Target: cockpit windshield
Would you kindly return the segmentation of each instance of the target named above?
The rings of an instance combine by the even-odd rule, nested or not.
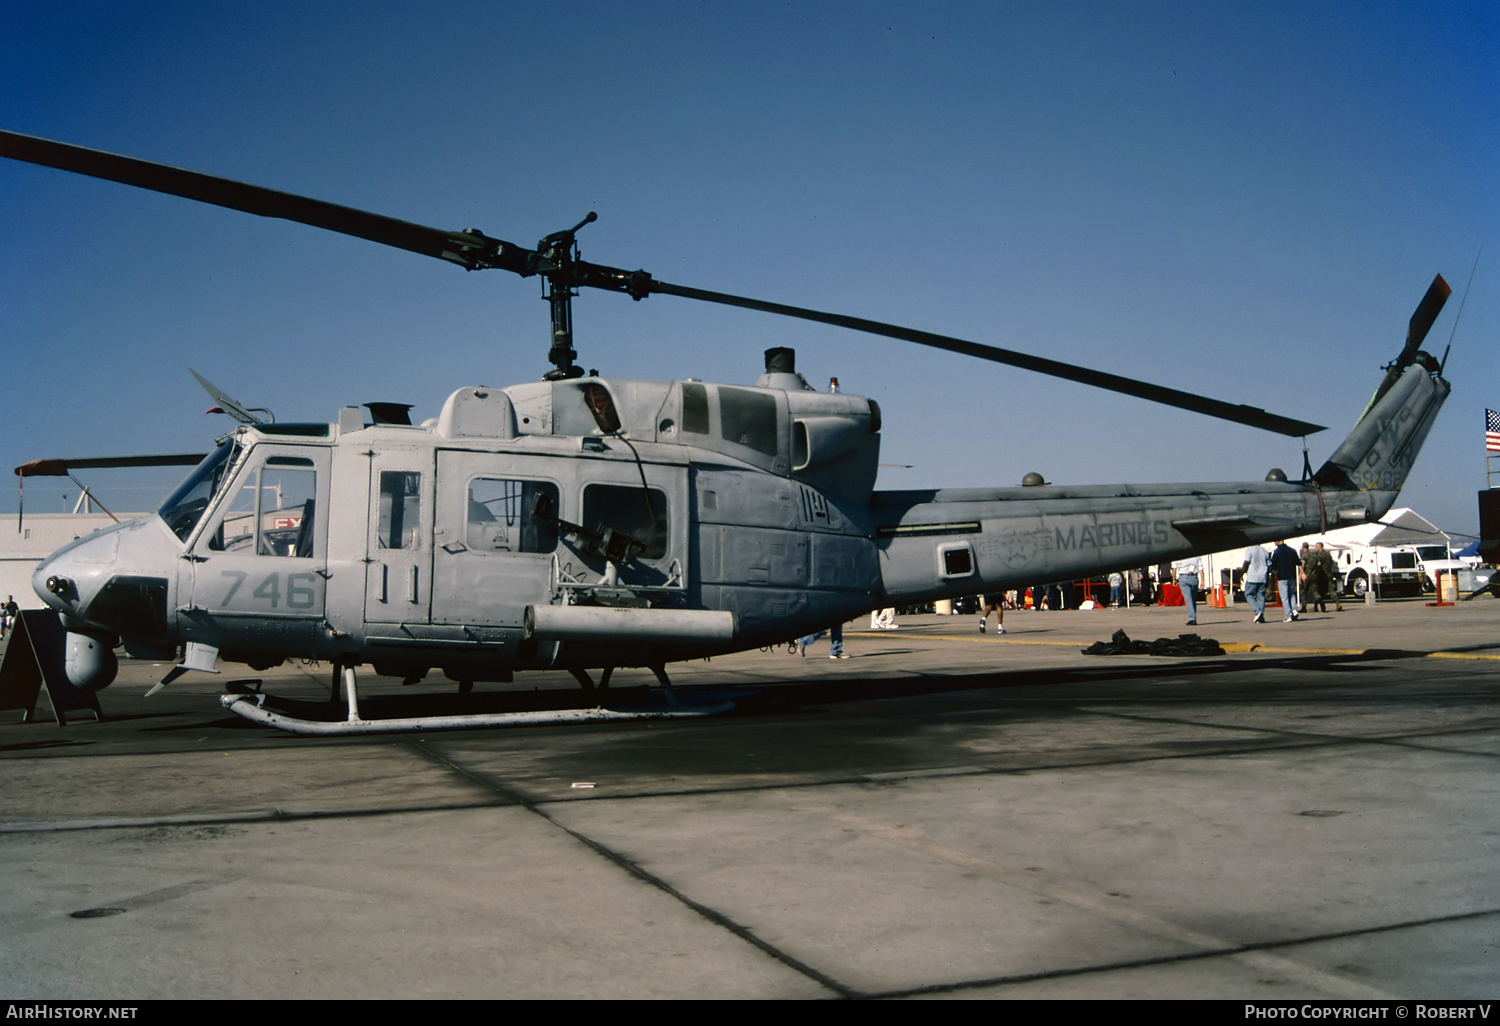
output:
[[[178,538],[185,541],[199,521],[222,482],[226,473],[235,464],[240,448],[234,439],[226,441],[200,463],[166,500],[157,511]]]

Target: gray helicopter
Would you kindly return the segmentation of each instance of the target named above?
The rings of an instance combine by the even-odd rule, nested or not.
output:
[[[226,707],[257,722],[313,734],[706,714],[722,707],[685,707],[672,694],[666,664],[785,642],[875,609],[1093,575],[1378,519],[1392,506],[1449,391],[1440,362],[1419,348],[1451,291],[1438,275],[1410,320],[1406,342],[1352,430],[1318,471],[1245,483],[1021,487],[875,491],[882,415],[872,399],[810,389],[786,349],[767,350],[765,371],[752,386],[585,376],[574,360],[570,300],[583,287],[722,303],[843,326],[1050,374],[1296,437],[1321,426],[1034,356],[883,323],[680,286],[577,258],[576,233],[595,216],[526,248],[469,230],[453,233],[168,166],[0,131],[0,155],[344,233],[475,268],[542,276],[552,309],[551,370],[535,383],[456,390],[435,419],[411,425],[403,406],[344,407],[330,423],[274,423],[201,381],[239,423],[154,513],[86,536],[51,555],[33,575],[35,591],[60,618],[66,676],[74,687],[96,692],[114,680],[117,641],[130,655],[180,660],[161,684],[226,659],[264,670],[296,657],[331,663],[334,700],[321,712],[239,685],[221,698]],[[363,718],[355,667],[414,683],[439,671],[466,693],[478,682],[511,682],[518,671],[565,669],[600,700],[595,709]],[[649,710],[611,708],[603,701],[611,673],[618,667],[649,667],[667,701]],[[16,469],[23,475],[143,458],[37,462]]]

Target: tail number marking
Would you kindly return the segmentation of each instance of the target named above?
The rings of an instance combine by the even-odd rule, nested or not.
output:
[[[315,609],[319,598],[318,576],[310,572],[286,573],[283,586],[283,573],[272,572],[263,576],[247,595],[241,595],[238,608],[252,610],[286,610],[295,611]],[[231,608],[235,598],[251,575],[245,571],[233,570],[221,570],[221,576],[232,579],[219,608]]]

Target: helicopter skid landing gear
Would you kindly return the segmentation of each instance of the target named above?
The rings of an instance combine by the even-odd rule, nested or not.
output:
[[[520,726],[705,717],[731,711],[735,704],[729,700],[701,706],[684,705],[672,690],[663,666],[649,667],[662,685],[666,708],[632,710],[603,708],[542,710],[518,712],[490,712],[366,719],[360,713],[355,666],[338,663],[333,670],[333,704],[337,705],[337,689],[343,685],[345,714],[342,718],[313,718],[297,714],[299,710],[329,709],[328,705],[317,706],[304,703],[282,703],[262,692],[233,692],[219,696],[223,708],[255,722],[293,733],[319,735],[336,735],[447,730],[483,727]],[[573,672],[591,694],[595,691],[586,671]],[[605,690],[612,668],[606,670],[598,690]]]
[[[671,685],[663,664],[657,664],[649,667],[652,673],[656,676],[668,705],[674,709],[684,708],[679,701]]]
[[[615,668],[611,666],[603,669],[599,683],[595,685],[587,670],[579,668],[570,669],[570,673],[580,684],[586,694],[593,696],[608,689],[610,680]],[[674,709],[682,709],[687,707],[680,703],[662,664],[647,666],[656,678],[661,688],[663,696],[668,706]]]
[[[592,679],[587,670],[580,668],[572,668],[569,672],[580,685],[585,694],[591,696],[595,695],[596,687]]]
[[[592,696],[596,693],[596,686],[586,669],[574,668],[568,672],[578,681],[585,693]],[[602,670],[600,681],[597,686],[597,691],[607,691],[615,667],[607,667]]]

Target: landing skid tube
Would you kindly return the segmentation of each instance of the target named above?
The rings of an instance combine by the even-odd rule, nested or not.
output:
[[[341,676],[348,715],[343,720],[307,718],[276,708],[274,699],[264,693],[239,691],[220,695],[221,705],[227,710],[254,722],[293,733],[328,736],[398,732],[432,731],[477,728],[693,718],[722,714],[735,708],[732,700],[699,706],[689,706],[681,702],[669,689],[665,689],[667,708],[635,710],[596,708],[477,713],[366,719],[360,715],[354,667],[345,666],[335,670],[335,678]],[[665,677],[665,673],[657,673],[659,681]]]

